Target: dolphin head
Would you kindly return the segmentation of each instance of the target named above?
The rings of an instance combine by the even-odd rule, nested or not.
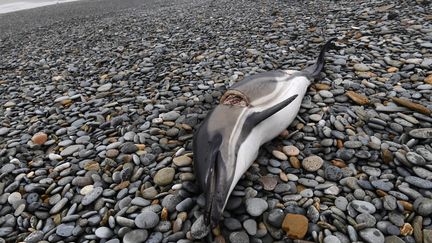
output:
[[[245,107],[219,105],[209,114],[194,135],[193,147],[194,153],[194,167],[197,180],[204,193],[206,200],[205,215],[206,221],[212,229],[217,226],[222,216],[224,208],[230,193],[230,189],[233,183],[235,171],[237,156],[235,149],[235,124],[245,109]]]

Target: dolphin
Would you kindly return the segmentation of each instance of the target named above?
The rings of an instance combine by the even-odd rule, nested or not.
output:
[[[218,225],[229,197],[240,178],[249,168],[257,157],[260,146],[276,137],[291,124],[298,112],[303,98],[312,80],[318,78],[324,67],[324,55],[333,45],[334,37],[323,46],[315,63],[302,71],[286,70],[270,71],[247,77],[231,86],[220,99],[220,103],[213,110],[209,112],[199,128],[195,131],[193,141],[194,163],[194,170],[198,183],[203,191],[206,199],[205,214],[206,223],[213,229]]]

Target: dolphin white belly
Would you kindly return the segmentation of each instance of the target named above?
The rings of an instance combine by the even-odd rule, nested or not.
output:
[[[262,145],[276,137],[292,123],[295,118],[293,114],[297,114],[300,108],[304,96],[310,83],[306,76],[298,76],[293,79],[292,82],[286,83],[281,82],[278,86],[279,91],[276,97],[268,97],[273,105],[281,102],[288,97],[298,94],[298,98],[293,101],[292,103],[266,119],[253,128],[238,150],[237,160],[233,182],[228,193],[231,194],[241,177],[249,168],[257,158],[259,149]],[[228,197],[224,205],[225,207]],[[294,82],[297,85],[293,85]]]

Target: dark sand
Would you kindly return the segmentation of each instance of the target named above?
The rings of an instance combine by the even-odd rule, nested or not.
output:
[[[41,7],[8,13],[0,14],[0,40],[9,35],[22,33],[39,28],[47,27],[52,25],[56,25],[60,22],[65,21],[73,21],[78,24],[89,19],[96,18],[100,18],[112,16],[116,12],[132,8],[136,8],[142,5],[146,5],[146,8],[160,7],[164,1],[125,0],[102,0],[92,1],[84,0],[82,1],[72,2],[57,4]]]

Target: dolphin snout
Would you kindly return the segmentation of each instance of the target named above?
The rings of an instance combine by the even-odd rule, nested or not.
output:
[[[209,175],[204,192],[206,196],[206,215],[207,223],[213,228],[217,227],[222,217],[223,211],[227,200],[229,196],[229,190],[231,182],[233,179],[232,173],[227,173],[226,163],[223,159],[224,156],[219,151],[217,156],[215,160],[214,166]]]

